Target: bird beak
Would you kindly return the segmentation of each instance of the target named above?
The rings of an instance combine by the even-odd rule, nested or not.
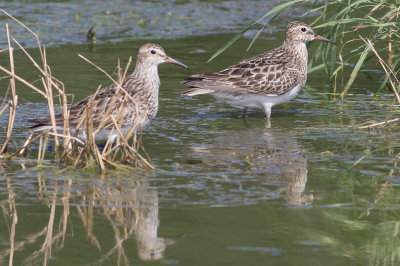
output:
[[[189,67],[182,63],[177,60],[174,59],[170,57],[166,56],[164,60],[164,64],[165,63],[175,64],[180,66],[186,69],[189,69]]]
[[[314,36],[314,40],[319,40],[331,43],[335,45],[336,45],[336,42],[333,41],[319,35],[315,34]]]

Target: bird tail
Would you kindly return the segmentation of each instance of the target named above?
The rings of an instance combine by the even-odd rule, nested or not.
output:
[[[190,86],[189,88],[186,88],[180,91],[180,94],[184,95],[193,96],[197,95],[206,94],[214,92],[215,91],[211,89],[201,88],[204,82],[203,81],[204,78],[202,77],[193,76],[191,77],[186,79],[181,82],[181,84],[186,84]]]
[[[51,121],[50,122],[50,117],[40,117],[42,118],[31,119],[27,121],[35,124],[29,128],[32,130],[35,131],[41,131],[50,128],[52,128]]]
[[[197,95],[206,94],[214,92],[214,90],[198,88],[196,87],[188,87],[190,88],[186,88],[180,91],[180,94],[189,96],[193,96]]]

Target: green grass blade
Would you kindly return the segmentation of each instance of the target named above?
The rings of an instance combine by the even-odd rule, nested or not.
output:
[[[214,53],[208,60],[207,63],[209,63],[211,61],[224,51],[228,48],[242,36],[243,31],[241,31],[241,32],[237,34],[227,43],[221,48]]]
[[[324,68],[324,64],[320,64],[316,66],[311,68],[307,71],[308,73],[309,74],[318,70],[320,70]]]
[[[247,48],[246,51],[249,51],[252,46],[253,45],[255,41],[261,33],[265,28],[266,25],[264,25],[256,34],[253,38],[251,42]]]
[[[310,0],[292,0],[277,6],[272,9],[268,12],[261,18],[247,26],[243,29],[237,34],[221,48],[214,53],[207,62],[207,63],[211,61],[228,48],[241,37],[244,33],[255,25],[259,23],[267,17],[274,14],[279,14],[291,7],[295,4],[299,2],[307,2]],[[264,28],[265,26],[268,23],[265,23]],[[258,37],[259,34],[255,35]],[[254,43],[254,40],[251,42]]]
[[[341,98],[343,99],[346,95],[349,89],[353,83],[355,79],[358,74],[359,70],[360,70],[363,63],[369,53],[370,49],[368,46],[365,46],[365,48],[363,52],[361,54],[354,68],[346,85],[341,94]]]

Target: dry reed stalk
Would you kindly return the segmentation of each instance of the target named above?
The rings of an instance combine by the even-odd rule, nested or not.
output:
[[[131,102],[135,105],[136,109],[136,114],[138,114],[138,106],[136,102],[122,86],[122,83],[125,78],[130,65],[132,60],[132,58],[130,57],[126,66],[123,76],[120,76],[121,71],[119,70],[118,71],[119,75],[118,78],[119,82],[116,82],[107,72],[102,69],[85,57],[79,54],[78,55],[78,56],[99,70],[107,76],[112,82],[118,86],[116,91],[116,95],[111,103],[107,109],[104,116],[107,119],[103,119],[100,123],[97,129],[93,134],[97,134],[105,125],[108,121],[109,115],[111,114],[113,106],[115,105],[117,100],[121,94],[121,90],[124,94],[124,97],[128,97]],[[119,64],[120,64],[118,59],[118,70],[119,68],[120,70]],[[124,114],[123,113],[120,109],[120,114]]]
[[[86,230],[88,238],[89,238],[92,244],[96,246],[98,250],[102,250],[100,243],[97,239],[93,232],[93,216],[89,216],[88,214],[88,210],[84,207],[77,206],[77,210],[79,215]]]
[[[85,146],[86,150],[86,155],[89,156],[91,151],[95,151],[95,147],[93,146],[96,146],[95,141],[95,137],[93,134],[93,114],[94,102],[95,96],[91,98],[86,106],[84,116],[86,116],[85,125],[86,123],[86,142]],[[101,159],[96,156],[95,157],[99,160],[97,160],[100,165],[101,169],[104,170],[104,166]],[[91,167],[87,165],[86,163],[86,167]],[[97,95],[97,92],[94,94]]]
[[[133,222],[131,218],[129,211],[133,209],[122,207],[128,204],[127,200],[130,199],[131,194],[130,194],[128,189],[128,195],[125,189],[120,190],[118,189],[108,189],[107,191],[101,190],[95,190],[94,194],[99,201],[99,205],[103,207],[103,212],[112,227],[114,233],[115,245],[111,248],[108,253],[99,260],[104,261],[107,257],[117,251],[118,257],[118,265],[120,265],[123,258],[123,260],[125,265],[129,265],[129,261],[122,243],[129,238],[134,232]],[[133,205],[133,202],[129,202],[129,205]],[[127,214],[123,213],[126,209]],[[110,206],[116,206],[114,207],[108,207]]]
[[[102,159],[110,165],[110,162],[114,162],[118,154],[128,154],[126,157],[133,160],[136,166],[141,166],[153,168],[142,156],[137,156],[138,150],[141,144],[137,142],[135,137],[131,146],[128,141],[136,132],[135,128],[144,118],[146,114],[137,117],[124,137],[122,130],[122,126],[124,110],[127,104],[134,104],[136,108],[136,114],[138,114],[138,106],[134,100],[121,85],[126,75],[132,60],[132,58],[130,57],[123,73],[120,65],[120,61],[118,61],[118,66],[117,70],[118,74],[118,83],[106,72],[88,59],[81,55],[78,55],[84,60],[102,72],[113,82],[118,85],[114,99],[106,110],[104,116],[104,118],[100,123],[98,127],[93,134],[95,135],[103,128],[111,128],[110,136],[112,135],[115,130],[117,131],[116,146],[114,149],[110,147],[110,137],[109,137],[104,148],[102,153],[98,152],[97,151],[98,159]],[[124,100],[116,118],[110,114],[112,112],[117,100],[122,93],[124,93]],[[112,120],[112,125],[108,125],[110,120]],[[98,147],[93,147],[93,150],[98,150]],[[106,159],[106,156],[113,156],[109,159]],[[115,167],[115,163],[111,165]]]
[[[391,123],[400,121],[400,118],[396,118],[394,119],[381,122],[374,123],[370,125],[362,126],[359,127],[359,129],[368,129],[379,126],[384,125],[390,124]]]
[[[364,39],[364,38],[360,36],[360,37],[367,46],[375,55],[382,67],[394,93],[398,104],[400,104],[400,97],[396,87],[400,88],[400,82],[396,75],[393,71],[390,66],[391,62],[391,60],[389,60],[389,65],[383,60],[377,52],[372,43],[369,39]],[[396,117],[396,119],[389,120],[382,122],[375,123],[371,125],[364,126],[358,127],[361,129],[369,128],[387,124],[399,121],[400,119]]]
[[[95,131],[93,128],[92,114],[94,97],[95,97],[101,88],[99,86],[94,96],[88,104],[88,106],[82,119],[79,124],[85,124],[85,130],[81,133],[84,133],[86,138],[85,149],[86,153],[80,152],[78,157],[85,155],[86,158],[92,158],[86,152],[94,151],[95,159],[103,171],[106,168],[104,162],[114,167],[118,167],[118,164],[114,162],[117,157],[126,154],[128,158],[136,162],[145,158],[135,155],[139,152],[136,150],[132,151],[132,147],[139,148],[141,144],[136,144],[137,138],[134,138],[134,145],[129,145],[127,139],[131,138],[132,135],[135,135],[135,129],[139,123],[135,121],[132,125],[131,128],[125,136],[122,131],[122,126],[124,110],[130,102],[136,103],[132,98],[121,86],[131,63],[131,57],[130,57],[123,73],[120,65],[120,61],[118,61],[118,83],[109,75],[106,72],[86,58],[80,55],[80,57],[107,75],[114,83],[118,85],[116,95],[105,111],[103,118],[100,122]],[[102,152],[101,153],[94,141],[97,133],[104,128],[110,129],[110,135],[106,143]],[[122,105],[118,109],[117,119],[111,115],[118,98],[124,92],[124,100]],[[115,148],[111,147],[110,137],[115,131],[117,132],[116,144]],[[136,166],[141,165],[152,168],[152,166],[147,162],[141,164],[136,163]],[[73,161],[75,166],[80,161],[80,157]],[[75,133],[79,130],[77,125]],[[135,112],[139,112],[137,108]],[[127,150],[131,150],[131,152],[127,152]],[[134,105],[138,108],[136,104]]]
[[[48,107],[50,115],[53,132],[53,133],[57,134],[57,127],[55,117],[56,116],[53,95],[52,78],[50,69],[48,65],[47,64],[47,59],[45,47],[43,49],[43,55],[42,59],[43,67],[42,66],[44,78],[43,76],[41,80],[46,93],[46,98],[48,102]],[[55,150],[56,158],[58,157],[59,145],[59,141],[57,136],[54,137],[55,145]]]
[[[27,139],[24,144],[19,151],[16,152],[16,154],[23,156],[25,153],[27,148],[33,141],[39,137],[38,135],[36,138],[33,138],[33,132],[30,132],[30,133]],[[12,156],[9,157],[12,158]]]
[[[15,242],[13,252],[21,250],[27,245],[37,242],[39,238],[41,238],[46,232],[46,228],[43,228],[42,230],[36,233],[26,236],[24,240],[23,241]],[[0,253],[0,265],[1,265],[5,264],[2,262],[7,258],[5,257],[9,257],[9,256],[12,251],[10,247],[9,249],[3,250]],[[0,206],[4,207],[1,205],[0,205]]]
[[[31,33],[36,39],[37,44],[40,52],[43,67],[40,67],[39,65],[29,54],[21,45],[18,41],[13,38],[12,39],[23,52],[24,52],[34,65],[43,75],[41,79],[44,90],[40,89],[21,78],[16,75],[14,69],[13,49],[11,46],[10,36],[9,34],[8,25],[6,26],[9,46],[10,58],[10,62],[11,70],[9,71],[2,67],[0,69],[6,73],[10,75],[10,79],[11,89],[14,96],[15,94],[15,79],[20,81],[35,91],[38,92],[46,98],[48,102],[49,109],[53,124],[53,131],[57,134],[55,122],[54,116],[55,117],[54,105],[53,96],[53,86],[59,91],[59,93],[63,94],[63,86],[61,90],[58,86],[57,82],[58,81],[52,78],[50,68],[47,64],[46,51],[40,44],[40,40],[36,34],[21,22],[2,9],[0,10]],[[59,142],[57,136],[54,137],[56,153],[56,157],[58,156]],[[9,122],[6,142],[10,141],[9,140],[9,135],[11,134],[12,126],[13,124]],[[10,109],[10,114],[14,113],[15,118],[15,106],[13,106],[13,109]],[[5,149],[7,143],[5,143],[3,147],[1,152],[3,153]],[[17,98],[13,96],[13,102],[16,103]],[[39,164],[42,159],[38,158]],[[66,98],[65,93],[64,94],[64,98]]]
[[[42,245],[41,249],[34,252],[28,257],[24,260],[23,265],[38,265],[40,264],[47,265],[48,261],[49,261],[49,257],[48,256],[46,260],[46,256],[50,255],[51,257],[51,250],[49,254],[48,247]],[[47,240],[50,241],[50,245],[52,245],[56,242],[62,237],[62,233],[58,233],[50,238],[52,239]],[[48,229],[46,225],[41,232],[45,232],[41,235],[44,235],[46,239],[47,236],[48,238]]]
[[[43,141],[41,137],[40,139],[42,140],[41,142],[42,146],[41,144],[39,147],[41,150],[41,151],[38,155],[38,166],[42,166],[42,164],[44,160],[45,155],[48,143],[49,131],[50,130],[46,130],[46,132],[44,134],[44,139]]]
[[[11,45],[10,37],[9,28],[8,24],[6,24],[7,39],[8,43],[8,47],[10,63],[10,70],[11,74],[9,86],[10,86],[12,94],[12,99],[9,103],[9,115],[7,127],[6,138],[0,151],[0,155],[5,153],[7,149],[8,144],[11,139],[14,122],[15,118],[16,110],[18,102],[18,95],[16,94],[15,81],[14,74],[15,76],[15,68],[14,63],[13,48]]]
[[[18,222],[18,218],[16,206],[15,201],[15,195],[13,191],[10,179],[7,179],[8,200],[10,213],[12,213],[12,222],[9,240],[10,238],[10,250],[9,265],[12,266],[13,264],[13,260],[15,249],[15,241],[16,225]]]
[[[51,73],[50,68],[47,63],[47,60],[45,47],[42,47],[38,35],[36,34],[28,27],[20,21],[2,9],[0,10],[4,13],[9,17],[31,33],[35,37],[36,41],[40,54],[43,66],[44,67],[40,67],[39,65],[20,44],[18,41],[13,38],[13,40],[19,47],[28,57],[32,62],[37,69],[42,73],[43,77],[41,78],[44,88],[44,93],[41,89],[36,89],[35,86],[28,86],[36,91],[40,92],[48,101],[49,110],[52,123],[53,131],[56,135],[55,113],[53,98],[53,86],[63,95],[63,99],[67,99],[65,95],[64,90],[58,87],[57,80],[52,77]],[[54,137],[56,153],[56,157],[58,157],[59,141],[57,136]],[[66,101],[62,102],[66,105],[67,103]],[[66,106],[61,110],[66,110]],[[17,77],[14,75],[12,75],[12,78]]]
[[[44,265],[47,265],[47,262],[51,256],[52,251],[53,233],[54,224],[55,216],[56,203],[57,189],[55,189],[53,196],[53,200],[51,206],[51,210],[49,219],[47,227],[47,231],[45,239],[45,242],[43,243],[41,251],[44,253]]]
[[[113,229],[115,242],[114,246],[94,264],[101,264],[114,253],[117,253],[118,265],[120,265],[123,259],[125,266],[130,264],[123,245],[124,241],[130,238],[134,234],[136,225],[134,217],[136,217],[135,213],[136,209],[129,207],[122,207],[125,206],[135,206],[136,204],[133,198],[132,189],[109,189],[106,191],[99,189],[94,191],[95,199],[99,199],[98,205],[100,205],[103,210],[103,212]],[[116,206],[114,207],[108,207],[110,206]]]
[[[8,108],[8,101],[6,104],[5,100],[7,99],[8,89],[5,97],[4,98],[4,102],[3,100],[2,106],[0,110],[0,117],[4,111]]]
[[[6,153],[8,145],[8,144],[11,140],[11,136],[13,128],[14,120],[15,120],[16,106],[14,105],[14,101],[9,101],[8,103],[8,107],[9,111],[8,116],[7,131],[5,140],[2,147],[0,151],[0,154],[2,154]],[[17,99],[17,97],[16,96],[13,100]]]
[[[37,164],[40,165],[39,163],[40,161],[39,157],[40,158],[41,158],[41,154],[42,150],[41,148],[43,143],[43,134],[40,134],[39,143],[38,155],[38,159]]]
[[[67,228],[68,223],[68,219],[70,212],[70,207],[69,203],[71,196],[71,190],[72,182],[71,178],[68,178],[64,180],[64,184],[63,195],[62,199],[61,199],[63,207],[62,217],[61,217],[59,226],[59,230],[62,234],[61,244],[58,245],[58,249],[60,249],[64,246]]]
[[[85,144],[85,142],[74,136],[69,136],[68,138],[79,143],[83,145]],[[50,131],[46,133],[50,134],[49,135],[61,137],[65,137],[65,135],[51,132]]]
[[[391,69],[393,68],[393,64],[392,47],[392,28],[391,26],[389,30],[389,34],[388,38],[389,36],[388,52],[388,64]]]
[[[22,155],[26,152],[26,148],[33,142],[37,140],[42,135],[39,135],[34,138],[33,139],[33,134],[30,134],[27,140],[22,147],[18,150],[14,152],[14,153],[7,157],[7,160],[10,161],[14,156],[18,155]]]
[[[118,265],[121,265],[121,258],[123,258],[124,262],[125,265],[129,265],[129,261],[126,255],[125,250],[122,244],[134,231],[132,230],[131,229],[130,233],[125,232],[124,236],[121,235],[121,231],[120,230],[116,225],[118,223],[115,223],[110,214],[105,208],[104,210],[104,214],[108,220],[109,220],[114,232],[115,245],[111,250],[110,248],[109,254],[111,254],[116,250],[117,250],[118,256]],[[102,257],[105,258],[106,256]]]
[[[57,198],[57,187],[51,197],[50,210],[50,215],[49,220],[47,224],[40,233],[45,236],[45,240],[42,245],[40,249],[34,252],[28,257],[24,261],[25,264],[34,265],[40,264],[40,261],[43,265],[47,265],[52,253],[52,246],[65,236],[62,231],[57,233],[54,236],[54,228],[55,214]]]
[[[129,97],[132,102],[137,106],[135,101],[124,88],[122,88],[121,83],[119,83],[112,78],[109,74],[98,66],[82,55],[80,54],[77,55],[82,58],[82,59],[90,64],[106,75],[113,83],[117,85],[119,89],[123,91],[127,97]],[[127,68],[129,68],[129,66],[131,62],[131,56],[128,62]],[[126,77],[122,77],[122,81],[124,78]],[[127,73],[127,70],[124,72]]]
[[[52,247],[54,243],[61,239],[61,246],[63,245],[65,238],[67,222],[67,218],[69,214],[69,204],[64,204],[69,202],[70,194],[70,189],[64,189],[68,192],[63,196],[64,209],[63,216],[60,222],[60,226],[62,229],[55,236],[53,232],[54,228],[55,215],[57,196],[57,192],[58,190],[56,185],[56,189],[51,197],[51,202],[50,204],[51,208],[49,220],[47,225],[38,233],[36,233],[25,238],[26,240],[22,241],[17,244],[17,249],[22,249],[26,244],[30,244],[36,242],[38,238],[44,235],[45,239],[40,250],[36,251],[31,255],[25,259],[25,263],[34,264],[39,264],[39,259],[43,265],[47,265],[52,252]],[[41,182],[41,177],[39,174],[39,195],[43,191],[47,190],[46,188],[42,188],[46,185],[45,181]],[[71,186],[71,181],[70,178],[66,184],[67,187]],[[42,253],[43,255],[43,259],[40,259]],[[1,260],[1,253],[0,258]]]
[[[100,152],[97,146],[95,144],[94,147],[92,148],[94,148],[97,160],[99,162],[101,170],[104,171],[106,168],[104,162],[106,162],[108,161],[104,158],[103,157]]]
[[[39,89],[35,86],[31,84],[22,78],[15,74],[14,74],[5,68],[1,66],[0,65],[0,70],[4,72],[14,78],[22,83],[36,92],[40,93],[42,96],[46,97],[46,94],[44,93]]]
[[[397,102],[400,104],[400,97],[396,88],[396,83],[400,88],[400,82],[393,71],[379,55],[375,49],[372,43],[369,39],[365,39],[360,36],[360,37],[374,53],[382,67],[385,73],[385,74],[389,81],[391,85],[393,91],[396,97]],[[393,76],[393,80],[392,78]]]

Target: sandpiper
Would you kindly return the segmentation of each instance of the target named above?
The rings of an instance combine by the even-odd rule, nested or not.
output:
[[[192,96],[202,94],[211,94],[219,100],[235,106],[244,107],[243,114],[244,117],[247,107],[264,109],[269,124],[272,106],[288,101],[297,96],[306,83],[307,75],[308,51],[307,53],[306,42],[313,40],[319,40],[335,44],[335,42],[314,33],[311,27],[302,22],[295,21],[289,24],[286,28],[286,32],[285,40],[281,46],[272,50],[256,56],[239,62],[221,71],[209,74],[204,73],[193,75],[180,83],[190,85],[190,87],[182,90],[181,94]]]
[[[188,69],[186,65],[166,55],[164,49],[158,45],[149,43],[144,45],[139,49],[134,72],[126,77],[121,86],[123,90],[120,90],[118,84],[113,84],[100,90],[97,94],[93,94],[85,98],[73,105],[69,107],[70,116],[69,119],[69,125],[71,132],[74,132],[89,103],[93,100],[92,110],[93,116],[93,129],[96,130],[104,118],[106,111],[111,104],[113,105],[111,114],[117,119],[123,111],[122,124],[122,130],[124,134],[131,128],[137,116],[142,116],[143,118],[136,128],[143,127],[150,123],[156,115],[158,110],[158,100],[160,81],[158,74],[158,65],[162,63],[168,63],[175,64]],[[35,131],[40,131],[45,129],[52,128],[50,117],[45,117],[31,120],[29,121],[37,124],[30,128]],[[95,137],[97,141],[107,140],[110,134],[112,123],[110,117]],[[58,114],[56,117],[57,130],[62,131],[64,126],[64,120],[62,115]],[[115,129],[110,139],[113,143],[118,133]],[[84,139],[84,130],[80,130],[78,137]]]

